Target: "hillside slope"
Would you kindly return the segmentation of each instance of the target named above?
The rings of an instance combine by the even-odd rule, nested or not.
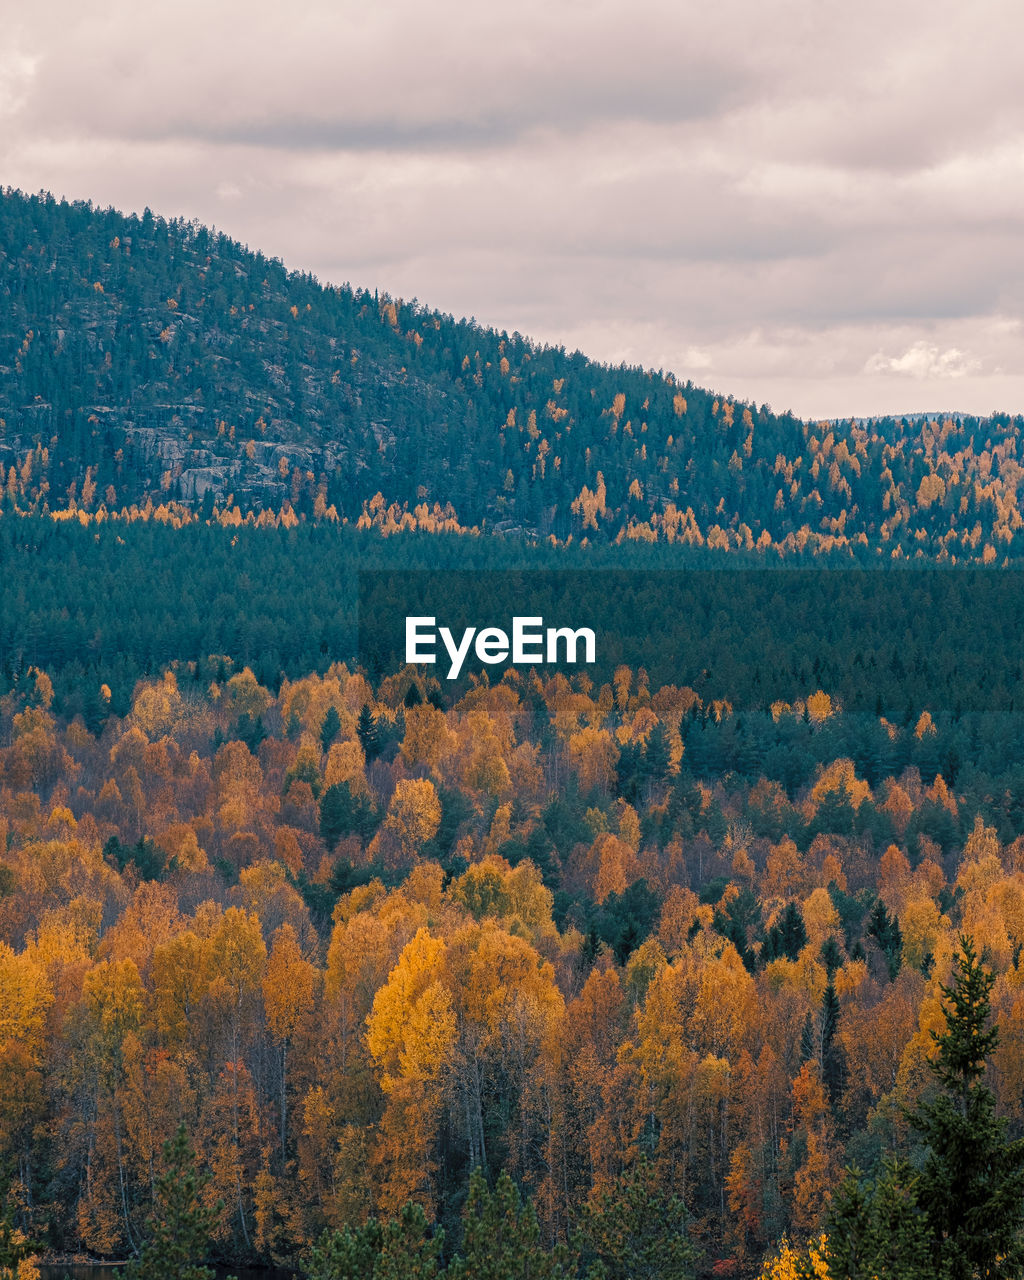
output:
[[[0,194],[0,458],[7,501],[21,509],[96,508],[175,500],[207,514],[235,503],[242,513],[291,508],[301,518],[364,519],[382,525],[456,526],[596,541],[635,538],[815,551],[851,547],[874,553],[993,559],[1020,553],[1017,490],[1022,471],[1020,419],[807,424],[637,368],[615,368],[347,285],[329,288],[198,224],[120,213],[7,190]]]

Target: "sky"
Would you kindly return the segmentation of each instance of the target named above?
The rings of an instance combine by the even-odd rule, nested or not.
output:
[[[902,412],[1024,412],[1024,93],[1020,73],[1024,10],[1017,0],[859,0],[716,0],[716,4],[643,0],[522,0],[515,7],[462,0],[268,3],[180,0],[173,6],[46,0],[5,17],[0,49],[0,183],[116,207],[198,219],[329,283],[348,281],[609,361],[661,369],[728,395],[814,419]]]

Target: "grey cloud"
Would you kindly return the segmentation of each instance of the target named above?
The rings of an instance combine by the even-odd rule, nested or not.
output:
[[[725,391],[817,416],[853,412],[941,405],[951,393],[974,412],[1024,405],[1019,322],[1024,302],[1019,210],[1024,199],[1024,105],[1016,69],[1024,16],[1014,0],[981,0],[969,9],[941,0],[864,0],[857,8],[834,0],[728,0],[718,5],[528,0],[514,10],[446,0],[433,5],[305,3],[289,10],[255,3],[183,4],[158,10],[115,1],[90,8],[58,3],[23,15],[0,59],[0,161],[5,181],[115,205],[199,218],[328,281],[350,280],[606,358],[669,368]]]
[[[22,33],[23,48],[40,53],[31,106],[43,127],[74,127],[95,135],[152,140],[190,138],[263,147],[350,148],[480,145],[510,140],[541,126],[570,131],[600,120],[631,118],[667,120],[709,118],[758,88],[754,80],[734,76],[721,20],[706,30],[688,27],[681,9],[650,3],[629,11],[617,3],[589,6],[525,4],[510,12],[494,6],[383,4],[364,11],[352,5],[307,5],[297,16],[276,6],[198,5],[193,1],[160,13],[124,4],[106,5],[100,18],[93,10],[71,9],[61,35]]]

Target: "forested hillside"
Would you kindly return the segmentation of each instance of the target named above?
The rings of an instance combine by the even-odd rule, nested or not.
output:
[[[403,527],[494,530],[567,541],[664,540],[726,548],[826,551],[993,561],[1020,554],[1021,421],[1008,418],[809,423],[637,368],[614,368],[351,286],[327,286],[197,224],[117,213],[7,190],[0,197],[0,458],[8,506],[93,514],[179,502],[173,517],[301,519],[371,521],[387,531]]]
[[[1024,476],[1020,418],[805,423],[640,369],[614,368],[346,285],[328,288],[203,227],[3,192],[0,214],[0,1275],[35,1276],[34,1254],[136,1260],[130,1280],[213,1275],[200,1264],[280,1266],[307,1280],[649,1280],[1024,1275],[1024,712],[1019,697],[1024,598],[1018,485]],[[437,665],[405,666],[404,618],[429,611],[462,628],[533,614],[598,633],[590,666],[473,667],[449,683]]]

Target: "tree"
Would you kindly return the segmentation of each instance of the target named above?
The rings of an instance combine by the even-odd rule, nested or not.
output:
[[[320,800],[320,832],[329,849],[333,851],[339,840],[354,833],[366,840],[371,835],[377,822],[377,816],[372,804],[364,795],[354,794],[349,781],[342,781],[327,787]]]
[[[210,1180],[210,1173],[197,1171],[195,1154],[183,1122],[170,1142],[163,1145],[165,1169],[156,1182],[154,1211],[149,1221],[149,1234],[137,1258],[128,1267],[129,1280],[213,1280],[215,1271],[202,1264],[222,1205],[203,1205],[202,1192]]]
[[[370,763],[380,755],[383,745],[380,727],[368,704],[364,703],[360,711],[357,724],[357,735],[364,752],[366,763]]]
[[[353,1228],[347,1225],[341,1230],[325,1231],[312,1247],[310,1259],[305,1271],[307,1280],[365,1280],[373,1275],[374,1265],[379,1256],[382,1242],[382,1228],[375,1218],[370,1218],[363,1226]]]
[[[879,899],[873,908],[867,929],[868,935],[875,938],[885,957],[890,981],[895,981],[902,962],[902,935],[896,915],[890,916],[883,902]]]
[[[502,1172],[492,1193],[488,1188],[483,1172],[478,1165],[471,1174],[469,1196],[464,1213],[465,1231],[462,1255],[449,1269],[450,1280],[565,1280],[569,1273],[567,1255],[563,1247],[552,1255],[540,1245],[540,1231],[532,1204],[523,1200],[518,1189],[507,1173]]]
[[[979,962],[969,937],[960,936],[951,986],[942,985],[946,1029],[932,1034],[939,1051],[928,1066],[943,1091],[933,1100],[922,1100],[908,1118],[929,1147],[919,1182],[919,1198],[929,1222],[934,1273],[958,1280],[1019,1276],[1024,1265],[1024,1140],[1007,1141],[1007,1121],[995,1115],[995,1096],[983,1081],[987,1061],[998,1043],[998,1028],[990,1024],[990,995],[996,977]]]
[[[924,1164],[919,1174],[905,1161],[891,1161],[876,1182],[863,1184],[856,1169],[848,1171],[829,1208],[827,1252],[830,1273],[853,1280],[999,1280],[1020,1276],[1024,1267],[1024,1140],[1007,1141],[1007,1121],[995,1115],[995,1096],[983,1082],[987,1061],[998,1043],[998,1028],[989,1024],[994,975],[980,964],[970,939],[962,935],[954,961],[953,985],[943,986],[945,1030],[931,1033],[938,1049],[928,1066],[942,1090],[935,1099],[921,1099],[906,1118],[927,1144]]]
[[[444,1229],[433,1230],[420,1204],[408,1203],[402,1207],[398,1216],[384,1227],[380,1254],[373,1268],[373,1280],[433,1280],[441,1275],[439,1259],[444,1239]]]
[[[693,1276],[698,1252],[688,1239],[686,1210],[681,1200],[663,1190],[655,1167],[643,1159],[635,1168],[621,1175],[613,1186],[583,1211],[580,1238],[584,1256],[593,1260],[589,1276],[596,1280],[689,1280]]]
[[[341,727],[340,715],[333,703],[327,709],[320,727],[320,738],[322,749],[326,754]]]
[[[444,980],[446,944],[422,927],[403,950],[386,983],[377,990],[367,1022],[366,1043],[379,1069],[381,1089],[389,1100],[382,1122],[377,1158],[385,1172],[378,1190],[378,1201],[385,1207],[397,1208],[417,1195],[429,1200],[429,1183],[436,1169],[435,1150],[446,1073],[457,1031],[450,991]]]
[[[778,921],[766,933],[762,953],[762,960],[766,963],[778,958],[785,957],[793,961],[797,959],[802,948],[807,944],[808,936],[805,924],[799,908],[795,902],[790,901]]]
[[[919,1178],[907,1162],[895,1160],[886,1163],[881,1179],[864,1185],[856,1168],[849,1169],[834,1196],[828,1215],[827,1242],[824,1249],[829,1275],[854,1280],[940,1280],[933,1261],[926,1216],[919,1198]],[[807,1264],[803,1267],[805,1278],[815,1274]]]
[[[282,1159],[287,1159],[288,1109],[288,1048],[314,1008],[318,975],[317,967],[303,957],[293,926],[286,922],[276,930],[263,984],[264,1007],[268,1026],[274,1039],[280,1047],[281,1057],[280,1114],[280,1135]]]
[[[835,1110],[841,1095],[845,1070],[845,1063],[842,1047],[836,1037],[841,1012],[839,1001],[834,984],[830,979],[823,994],[819,1018],[817,1047],[823,1080],[831,1105]]]
[[[361,1227],[324,1232],[312,1249],[309,1262],[303,1273],[307,1280],[434,1280],[442,1275],[439,1258],[444,1238],[443,1229],[433,1230],[421,1206],[407,1202],[396,1218],[382,1225],[372,1217]]]
[[[35,1259],[38,1249],[12,1221],[9,1204],[0,1222],[0,1280],[39,1280],[39,1272]]]

